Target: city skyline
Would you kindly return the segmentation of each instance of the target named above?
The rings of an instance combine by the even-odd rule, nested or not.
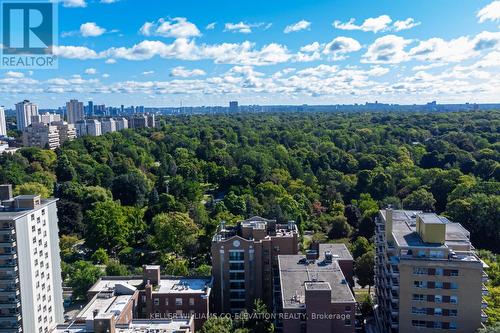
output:
[[[153,6],[141,6],[135,1],[105,1],[63,0],[59,6],[59,45],[54,49],[59,58],[59,69],[30,71],[10,69],[0,71],[1,104],[9,108],[21,100],[28,99],[44,107],[57,108],[65,101],[75,98],[85,103],[89,100],[108,105],[188,106],[211,105],[226,105],[234,99],[243,104],[347,104],[378,100],[383,103],[420,104],[434,100],[444,103],[494,103],[500,86],[498,75],[500,67],[500,1],[483,0],[455,5],[450,1],[435,1],[431,7],[418,3],[367,2],[345,4],[338,1],[319,1],[312,4],[292,4],[285,2],[238,4],[222,1],[206,4],[189,1],[174,4],[158,3]]]

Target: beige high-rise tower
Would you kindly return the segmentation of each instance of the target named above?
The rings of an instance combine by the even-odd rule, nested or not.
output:
[[[482,297],[486,292],[484,284],[488,279],[483,270],[486,266],[477,256],[469,239],[470,233],[461,225],[436,214],[411,211],[386,209],[381,211],[376,222],[376,262],[375,266],[376,308],[377,318],[384,332],[459,332],[466,333],[475,332],[487,318],[482,309],[487,306]]]

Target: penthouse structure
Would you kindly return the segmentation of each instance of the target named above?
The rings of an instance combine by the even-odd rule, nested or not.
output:
[[[482,309],[487,306],[482,296],[487,292],[484,284],[487,280],[487,276],[484,272],[485,265],[475,253],[469,238],[471,234],[462,226],[436,214],[413,211],[385,209],[380,211],[376,224],[376,258],[375,275],[376,297],[376,312],[378,320],[384,332],[475,332],[487,318]]]
[[[279,300],[278,307],[275,308],[275,313],[280,313],[277,323],[277,327],[281,332],[292,333],[318,332],[327,333],[355,333],[355,317],[356,301],[349,285],[353,275],[353,258],[344,244],[316,244],[304,255],[278,255],[279,269],[279,283],[275,293]]]
[[[213,277],[215,312],[239,312],[244,309],[251,309],[256,298],[262,299],[268,307],[274,308],[273,286],[273,279],[279,276],[278,265],[278,254],[297,254],[299,250],[298,238],[299,234],[295,222],[291,221],[286,224],[279,224],[275,221],[259,217],[254,217],[238,222],[236,226],[227,226],[223,221],[219,226],[212,240],[211,252],[212,256],[212,273]]]
[[[148,265],[144,267],[143,276],[123,276],[101,277],[89,290],[87,295],[90,301],[72,321],[71,327],[80,327],[80,331],[74,332],[112,332],[111,327],[117,332],[136,332],[132,328],[145,327],[163,329],[167,332],[192,332],[196,329],[200,329],[210,313],[211,277],[177,277],[160,275],[160,266]],[[67,332],[64,325],[59,325],[60,332]],[[110,331],[96,329],[101,325]]]
[[[43,199],[36,195],[22,195],[12,198],[12,189],[10,185],[0,185],[0,333],[48,333],[59,323],[63,322],[63,309],[62,288],[57,219],[56,199]]]

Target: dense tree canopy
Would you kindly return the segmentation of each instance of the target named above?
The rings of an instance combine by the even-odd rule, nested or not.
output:
[[[370,251],[363,237],[370,242],[374,229],[374,217],[379,209],[390,205],[396,208],[433,210],[463,224],[471,233],[471,240],[476,247],[500,253],[500,111],[477,111],[445,113],[292,113],[176,116],[161,118],[161,127],[156,129],[126,130],[97,137],[85,137],[66,143],[55,152],[34,148],[21,148],[18,153],[0,155],[0,182],[13,184],[17,193],[34,192],[59,198],[59,227],[65,239],[64,261],[73,266],[79,260],[90,261],[93,253],[102,247],[109,257],[110,272],[121,272],[125,266],[129,271],[145,263],[164,262],[171,272],[194,272],[197,268],[211,263],[208,255],[212,234],[221,219],[230,224],[255,214],[281,221],[295,220],[301,231],[313,231],[312,240],[353,242],[358,262],[358,273],[370,265]]]

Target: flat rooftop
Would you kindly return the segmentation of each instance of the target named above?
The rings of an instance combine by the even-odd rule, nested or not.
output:
[[[314,289],[318,290],[331,289],[331,303],[340,303],[355,302],[354,297],[344,276],[335,258],[330,264],[326,262],[321,258],[314,261],[307,261],[304,255],[279,255],[278,259],[279,265],[283,308],[296,308],[300,309],[306,307],[305,300],[305,291],[306,287],[310,290]]]
[[[132,295],[120,295],[116,296],[106,297],[107,298],[97,296],[92,299],[82,310],[76,317],[81,320],[85,320],[94,318],[94,311],[97,310],[99,314],[113,314],[119,316],[127,304],[132,298]]]
[[[320,244],[319,247],[319,258],[320,260],[324,259],[324,254],[329,251],[332,253],[333,259],[342,260],[353,260],[353,258],[350,252],[347,248],[345,244],[341,243],[337,244]]]
[[[449,221],[447,218],[433,213],[423,213],[419,211],[403,210],[393,210],[393,223],[392,234],[396,242],[398,247],[429,247],[444,248],[456,246],[471,246],[470,238],[470,233],[461,224]],[[437,244],[424,242],[416,230],[417,216],[420,216],[423,222],[427,224],[444,224],[446,229],[445,240],[445,244]],[[382,214],[386,219],[386,214],[385,210],[382,210]]]
[[[238,236],[247,239],[244,235],[244,230],[252,229],[255,230],[265,230],[266,234],[263,239],[268,239],[271,237],[292,237],[296,234],[298,234],[298,229],[294,220],[284,224],[280,224],[275,220],[267,219],[259,216],[255,216],[248,219],[239,221],[233,226],[228,226],[223,222],[218,226],[217,230],[212,239],[213,242],[225,241],[235,236]],[[252,238],[247,240],[253,240]]]
[[[185,278],[161,276],[160,282],[158,288],[153,288],[153,293],[159,293],[166,294],[170,293],[174,294],[187,293],[197,293],[204,294],[210,286],[211,278]],[[132,276],[128,277],[103,277],[96,282],[89,290],[89,292],[101,292],[114,290],[117,284],[132,286],[138,289],[143,289],[143,285],[144,281],[142,276]]]
[[[190,325],[190,320],[186,319],[176,319],[172,320],[162,319],[154,319],[150,320],[144,319],[134,319],[128,324],[122,324],[116,325],[116,333],[146,333],[155,332],[168,333],[189,332],[191,331],[184,328]],[[75,325],[59,325],[50,333],[93,333],[93,329],[87,330],[86,324],[77,324]]]
[[[16,220],[30,213],[33,209],[24,208],[18,209],[7,207],[0,207],[0,221],[9,221]],[[35,209],[38,209],[49,204],[58,200],[59,199],[52,198],[50,199],[41,199],[40,205],[36,205]],[[33,199],[37,196],[29,195],[21,195],[11,199],[14,200],[17,198],[23,200],[28,200]]]

